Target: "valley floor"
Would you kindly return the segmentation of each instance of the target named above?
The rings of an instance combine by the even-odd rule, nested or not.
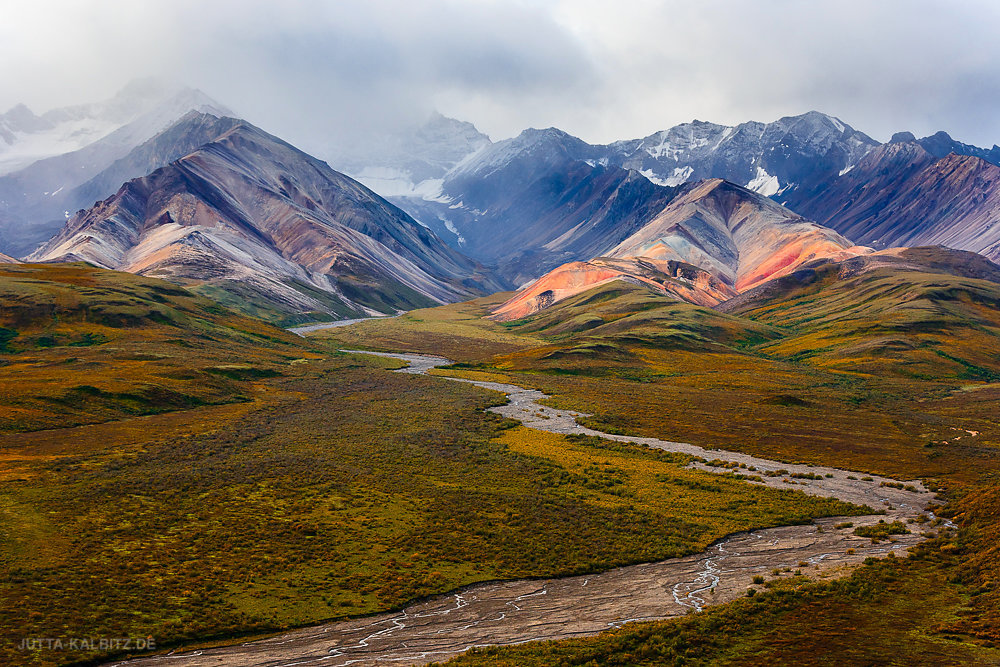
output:
[[[733,469],[756,478],[757,483],[782,488],[800,484],[806,493],[879,508],[883,515],[829,518],[805,525],[766,529],[731,535],[697,555],[650,564],[625,567],[602,573],[557,579],[512,581],[471,587],[409,607],[403,612],[321,626],[235,647],[174,654],[127,663],[141,665],[267,665],[276,661],[321,662],[332,665],[425,664],[428,660],[457,655],[477,646],[522,644],[531,641],[564,639],[592,635],[633,622],[663,619],[744,597],[766,578],[841,576],[868,558],[901,554],[933,533],[905,530],[903,522],[935,520],[922,511],[931,495],[915,485],[897,489],[893,480],[859,477],[841,469],[787,466],[775,461],[648,438],[604,434],[576,425],[577,414],[548,408],[536,402],[545,395],[508,384],[449,378],[506,394],[510,403],[489,409],[542,432],[600,437],[700,457],[693,465],[731,475]],[[449,361],[440,357],[382,354],[411,364],[400,372],[422,374]],[[888,521],[900,528],[885,544],[854,533],[880,529]],[[512,450],[520,451],[517,431],[505,439]],[[540,454],[536,442],[523,453]],[[952,525],[947,521],[941,532],[951,532]],[[699,463],[712,455],[712,466]]]
[[[188,654],[269,637],[302,637],[301,651],[332,659],[313,628],[372,628],[388,641],[422,630],[399,619],[449,609],[448,622],[478,628],[502,606],[510,641],[565,637],[559,627],[543,632],[532,619],[561,608],[572,632],[588,632],[632,618],[666,617],[690,603],[705,610],[665,620],[632,623],[598,635],[469,651],[452,659],[464,664],[863,663],[995,663],[1000,642],[1000,521],[998,396],[992,324],[966,327],[950,337],[915,329],[911,367],[899,361],[897,344],[861,354],[878,328],[844,329],[851,359],[832,343],[803,358],[795,327],[779,328],[634,293],[603,295],[578,318],[502,325],[483,319],[488,299],[314,332],[305,339],[226,315],[180,293],[164,295],[144,283],[124,327],[60,318],[58,336],[20,326],[5,356],[0,491],[0,624],[6,631],[0,661],[15,664],[83,664],[132,657],[103,651],[22,651],[17,643],[25,637],[153,636],[159,650]],[[363,347],[447,355],[460,363],[419,374],[386,372],[404,365],[399,359],[337,352],[337,348]],[[577,613],[599,584],[616,590],[636,573],[654,573],[635,604],[615,598],[606,609]],[[469,589],[490,581],[529,581],[504,598],[503,587]],[[477,642],[466,627],[445,641],[456,650]],[[886,548],[912,545],[906,557],[866,559]],[[366,629],[345,634],[340,647],[362,644]],[[927,489],[947,504],[929,514]],[[509,601],[525,610],[520,627]],[[440,375],[481,383],[442,381]]]

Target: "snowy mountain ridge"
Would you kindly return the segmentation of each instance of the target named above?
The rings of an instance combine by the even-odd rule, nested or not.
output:
[[[199,90],[154,79],[142,79],[131,82],[115,95],[104,101],[58,108],[37,115],[24,104],[19,104],[0,116],[0,175],[17,171],[41,159],[75,151],[123,130],[113,143],[130,148],[162,130],[190,109],[225,115],[233,114]]]

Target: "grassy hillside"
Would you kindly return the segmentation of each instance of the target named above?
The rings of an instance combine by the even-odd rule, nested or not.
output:
[[[827,369],[859,373],[889,375],[919,379],[952,378],[974,381],[1000,381],[1000,283],[924,270],[900,271],[892,267],[873,269],[857,275],[843,276],[843,267],[830,264],[779,279],[760,295],[745,295],[738,305],[728,307],[728,312],[784,329],[786,335],[771,344],[758,346],[757,351],[770,356],[804,362]]]
[[[260,378],[278,375],[296,358],[316,355],[305,349],[298,337],[254,319],[245,318],[170,283],[79,264],[63,265],[0,265],[0,369],[5,390],[0,395],[0,433],[62,427],[207,405],[251,400]]]
[[[775,328],[672,299],[642,286],[624,282],[615,283],[589,290],[529,317],[500,325],[508,332],[541,338],[548,344],[507,354],[505,367],[591,375],[640,373],[646,364],[640,350],[703,352],[729,352],[733,349],[781,337],[781,333]]]

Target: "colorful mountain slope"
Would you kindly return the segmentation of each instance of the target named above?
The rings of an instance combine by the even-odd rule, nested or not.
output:
[[[689,302],[709,306],[715,305],[765,281],[789,273],[802,264],[821,258],[840,259],[869,252],[868,248],[856,247],[834,231],[807,220],[763,196],[722,180],[714,179],[687,186],[653,219],[602,257],[587,263],[568,264],[556,269],[525,288],[496,310],[493,316],[501,320],[518,319],[597,284],[624,278],[658,286],[660,290]]]
[[[517,320],[544,309],[567,298],[608,283],[619,281],[649,286],[662,293],[690,303],[706,306],[711,306],[735,296],[736,292],[726,283],[706,271],[695,266],[674,260],[661,260],[642,258],[613,259],[609,258],[596,258],[587,262],[571,262],[556,268],[532,283],[494,311],[492,317],[499,321]]]
[[[478,289],[493,291],[500,286],[481,274],[481,268],[440,241],[436,236],[377,195],[321,162],[244,121],[220,120],[222,134],[193,152],[144,177],[126,183],[114,196],[74,216],[60,233],[30,257],[36,261],[87,261],[104,267],[160,277],[188,285],[243,310],[276,319],[389,312],[476,295]]]
[[[58,231],[70,214],[112,194],[127,180],[144,175],[195,148],[176,132],[160,142],[161,161],[149,164],[150,151],[139,151],[146,157],[136,164],[132,155],[140,146],[179,123],[191,112],[223,117],[233,113],[200,91],[153,80],[139,80],[131,83],[114,97],[104,102],[57,109],[38,116],[21,107],[19,130],[11,135],[13,143],[8,147],[0,137],[0,249],[15,255],[26,255]],[[4,121],[0,118],[0,136]]]

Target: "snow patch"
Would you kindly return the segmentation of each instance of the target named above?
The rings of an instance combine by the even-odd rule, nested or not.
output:
[[[856,165],[852,164],[839,171],[838,176],[842,176],[846,174],[852,170]]]
[[[780,190],[780,182],[776,176],[772,176],[762,168],[758,166],[756,169],[756,176],[746,184],[747,188],[767,197],[775,194]]]
[[[414,189],[414,195],[426,201],[432,201],[446,204],[450,203],[454,200],[443,193],[443,179],[440,178],[436,179],[428,179],[416,185]]]
[[[443,218],[441,219],[445,226],[451,233],[455,234],[457,241],[460,245],[464,245],[466,242],[464,238],[455,226],[451,221]]]
[[[665,180],[665,184],[671,186],[676,186],[685,182],[690,178],[694,171],[691,166],[674,168],[673,174]]]
[[[687,181],[693,173],[693,168],[689,166],[674,168],[672,174],[664,179],[660,177],[650,169],[640,170],[640,173],[650,181],[659,185],[675,187]]]
[[[366,167],[359,173],[352,176],[373,191],[383,197],[409,197],[441,203],[449,203],[453,200],[442,192],[443,179],[428,179],[414,184],[410,172],[399,169],[384,167]]]

